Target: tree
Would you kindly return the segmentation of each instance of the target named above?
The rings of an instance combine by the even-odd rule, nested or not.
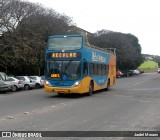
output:
[[[122,33],[102,30],[96,33],[95,36],[91,36],[90,35],[89,40],[93,45],[104,48],[116,48],[117,60],[117,68],[122,70],[129,69],[134,69],[138,67],[143,61],[143,58],[141,54],[141,48],[139,42],[138,44],[138,39],[134,35],[128,34],[124,34]]]
[[[51,9],[44,9],[41,5],[23,1],[17,0],[3,0],[3,4],[0,11],[2,12],[0,25],[2,34],[0,40],[0,53],[1,51],[0,57],[1,67],[3,68],[7,67],[12,69],[12,73],[17,74],[30,74],[34,73],[37,74],[41,74],[38,72],[44,64],[44,53],[45,49],[44,46],[46,38],[50,35],[66,33],[69,27],[69,24],[72,22],[70,18],[64,15],[61,15]],[[13,69],[18,69],[18,71],[13,72]]]

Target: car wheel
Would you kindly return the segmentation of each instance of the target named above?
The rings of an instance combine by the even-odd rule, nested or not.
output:
[[[41,87],[39,83],[36,83],[35,88],[37,88],[37,89]]]
[[[29,90],[30,88],[30,86],[28,85],[24,85],[24,90]]]
[[[18,90],[18,88],[15,84],[12,88],[13,93],[14,92]]]

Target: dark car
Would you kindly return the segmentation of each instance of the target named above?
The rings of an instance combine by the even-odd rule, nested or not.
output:
[[[140,74],[144,73],[144,70],[139,70]]]
[[[123,77],[133,76],[133,72],[128,70],[124,70],[126,71],[122,71]]]

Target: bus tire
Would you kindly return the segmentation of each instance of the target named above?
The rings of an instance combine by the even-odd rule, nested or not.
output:
[[[107,86],[106,91],[109,91],[110,87],[110,82],[109,80]]]
[[[90,82],[88,95],[91,96],[93,93],[93,82]]]
[[[59,98],[60,97],[63,97],[65,95],[62,93],[58,93]]]

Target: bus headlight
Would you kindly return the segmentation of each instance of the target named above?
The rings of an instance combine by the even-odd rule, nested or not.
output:
[[[45,81],[45,84],[48,86],[53,86],[47,81]]]
[[[81,81],[79,81],[75,82],[72,86],[73,87],[75,87],[79,86],[80,82]]]

